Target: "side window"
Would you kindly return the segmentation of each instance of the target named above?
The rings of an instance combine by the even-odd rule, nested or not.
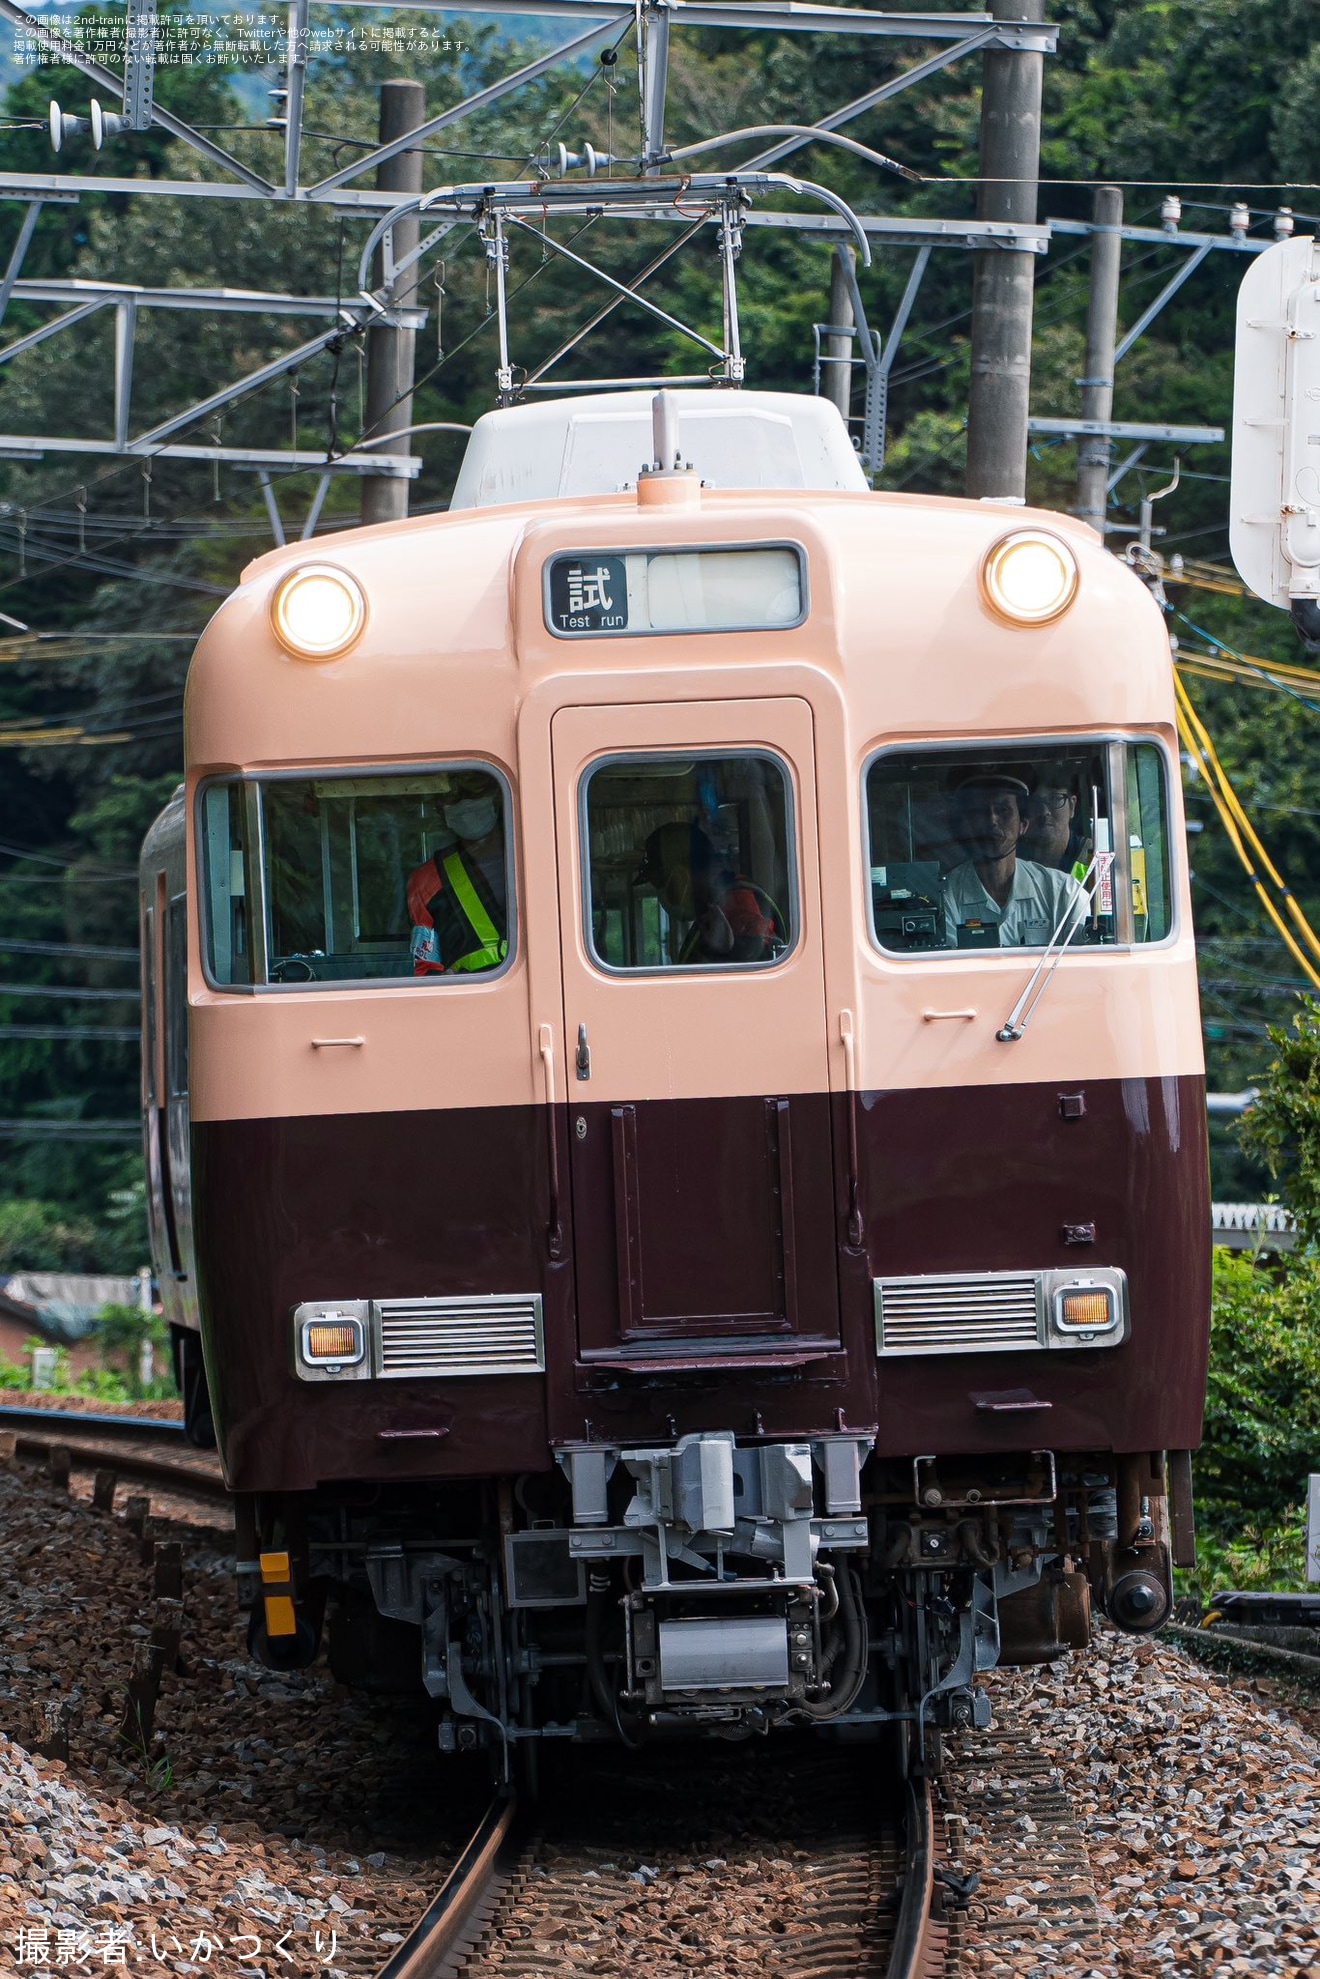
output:
[[[589,771],[583,791],[588,936],[594,958],[609,969],[646,971],[774,965],[790,950],[796,937],[797,909],[793,870],[790,788],[786,767],[775,758],[750,751],[715,755],[680,754],[615,760]]]
[[[165,917],[164,961],[165,1001],[165,1056],[167,1093],[170,1098],[186,1097],[188,1092],[187,909],[186,895],[179,894],[169,900]]]
[[[224,783],[207,787],[200,806],[202,864],[205,880],[210,973],[222,985],[245,985],[253,982],[248,901],[248,872],[244,784]]]
[[[219,984],[363,983],[412,977],[463,977],[500,968],[510,953],[512,910],[508,792],[500,777],[483,765],[462,765],[416,774],[278,778],[258,784],[217,784],[206,789],[201,813],[206,857],[209,963]]]
[[[879,946],[892,952],[993,948],[1042,949],[1054,942],[1108,945],[1162,939],[1171,929],[1167,809],[1162,758],[1154,746],[1100,742],[1049,749],[1002,745],[994,750],[882,754],[871,764],[866,785],[873,934]]]
[[[143,1086],[145,1102],[149,1107],[158,1104],[157,1073],[158,1033],[157,1028],[157,973],[155,947],[155,908],[147,904],[142,910],[140,946],[143,982]]]
[[[1160,752],[1151,745],[1135,745],[1126,749],[1127,823],[1134,938],[1139,942],[1163,940],[1170,932],[1173,923],[1168,849],[1169,839],[1164,763]]]

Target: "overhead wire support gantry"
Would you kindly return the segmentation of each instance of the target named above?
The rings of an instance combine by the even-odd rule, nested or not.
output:
[[[1039,21],[1002,19],[994,12],[885,11],[777,0],[488,0],[482,13],[572,23],[568,39],[319,178],[308,178],[304,157],[304,94],[308,61],[307,0],[290,0],[284,55],[282,182],[262,173],[154,100],[150,0],[136,0],[121,78],[15,0],[0,0],[0,16],[101,90],[122,94],[122,116],[98,109],[98,135],[158,125],[205,160],[216,176],[197,180],[0,172],[0,198],[24,202],[28,208],[0,284],[0,318],[11,297],[65,305],[62,315],[0,349],[0,366],[111,305],[116,311],[114,430],[103,439],[0,433],[0,455],[28,460],[65,452],[220,462],[259,474],[308,471],[414,477],[422,464],[416,456],[372,445],[322,451],[196,445],[184,436],[219,410],[379,323],[412,333],[426,318],[397,289],[399,276],[441,241],[449,226],[434,228],[412,258],[393,258],[393,224],[418,203],[362,182],[386,165],[561,66],[635,33],[640,124],[635,154],[606,161],[614,176],[607,181],[555,178],[548,153],[514,184],[488,188],[485,250],[506,265],[510,235],[545,210],[572,211],[589,184],[593,203],[625,217],[675,222],[695,234],[665,178],[679,170],[688,189],[716,183],[695,161],[768,139],[762,150],[718,178],[725,191],[711,200],[724,302],[724,335],[700,381],[736,385],[744,375],[734,271],[747,229],[789,227],[829,243],[857,241],[865,263],[871,244],[917,247],[919,277],[934,246],[1040,254],[1048,247],[1048,228],[999,222],[854,214],[829,192],[772,169],[811,143],[841,147],[910,178],[907,167],[844,136],[842,127],[975,53],[1052,53],[1057,30]],[[225,291],[110,291],[22,281],[22,266],[42,205],[104,194],[318,206],[342,220],[375,221],[383,273],[366,277],[317,337],[236,378],[144,432],[132,433],[129,413],[136,320],[141,307],[325,315],[325,297],[248,298]],[[919,60],[810,123],[709,133],[673,152],[665,144],[672,35],[686,28],[844,36],[935,44]],[[616,293],[558,353],[518,379],[507,353],[507,308],[497,312],[505,350],[497,367],[497,395],[506,403],[518,389],[546,390],[545,373],[622,301],[658,313],[640,286],[673,250],[628,285],[578,254],[584,270]],[[863,446],[873,473],[883,457],[884,361],[869,369]],[[750,203],[774,188],[807,192],[832,211],[786,211]],[[409,10],[428,14],[469,11],[449,0],[401,0]],[[346,8],[384,4],[382,0],[333,0]],[[700,344],[710,342],[684,324],[673,325]],[[550,239],[548,252],[577,253]],[[630,178],[634,196],[619,196]]]

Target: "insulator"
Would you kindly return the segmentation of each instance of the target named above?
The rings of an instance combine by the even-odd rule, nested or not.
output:
[[[588,177],[594,177],[599,169],[617,162],[610,153],[598,150],[589,143],[585,143],[581,152],[569,151],[561,141],[556,147],[559,177],[564,177],[569,170],[585,167]]]
[[[1180,197],[1175,194],[1167,194],[1162,201],[1160,211],[1160,218],[1163,226],[1167,229],[1176,229],[1182,217],[1182,203]]]
[[[98,151],[102,149],[105,138],[115,136],[128,125],[128,119],[121,114],[105,111],[97,100],[93,98],[90,108],[90,124],[94,148]]]
[[[1230,229],[1235,238],[1242,239],[1251,223],[1251,210],[1244,202],[1235,202],[1231,209],[1229,219]]]
[[[66,139],[90,129],[89,120],[62,112],[58,102],[51,99],[48,116],[50,140],[54,151],[59,154]]]
[[[1290,207],[1280,207],[1273,218],[1273,231],[1276,239],[1283,240],[1291,237],[1294,232],[1295,223],[1293,211]]]

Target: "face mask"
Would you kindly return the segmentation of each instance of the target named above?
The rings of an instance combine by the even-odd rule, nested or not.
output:
[[[497,800],[493,797],[477,797],[460,800],[444,806],[445,823],[461,840],[475,841],[484,838],[494,829],[499,812]]]

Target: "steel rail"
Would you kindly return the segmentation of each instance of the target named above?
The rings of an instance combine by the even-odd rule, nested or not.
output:
[[[436,1897],[408,1935],[375,1974],[375,1979],[451,1979],[489,1922],[521,1845],[517,1798],[501,1793],[496,1797]]]
[[[885,1979],[925,1979],[943,1969],[946,1929],[943,1920],[933,1914],[935,1886],[935,1839],[931,1787],[926,1778],[908,1781],[904,1882]]]
[[[86,1434],[102,1427],[109,1428],[113,1434],[159,1434],[184,1436],[184,1423],[175,1419],[158,1420],[144,1417],[101,1414],[89,1411],[47,1409],[31,1406],[3,1404],[0,1408],[0,1428],[21,1423],[75,1426]]]
[[[145,1479],[189,1495],[224,1501],[231,1495],[218,1469],[210,1469],[132,1450],[109,1450],[71,1441],[63,1434],[37,1435],[29,1431],[15,1431],[15,1456],[49,1460],[52,1450],[59,1448],[67,1452],[71,1468],[86,1471],[112,1469],[123,1476]]]

